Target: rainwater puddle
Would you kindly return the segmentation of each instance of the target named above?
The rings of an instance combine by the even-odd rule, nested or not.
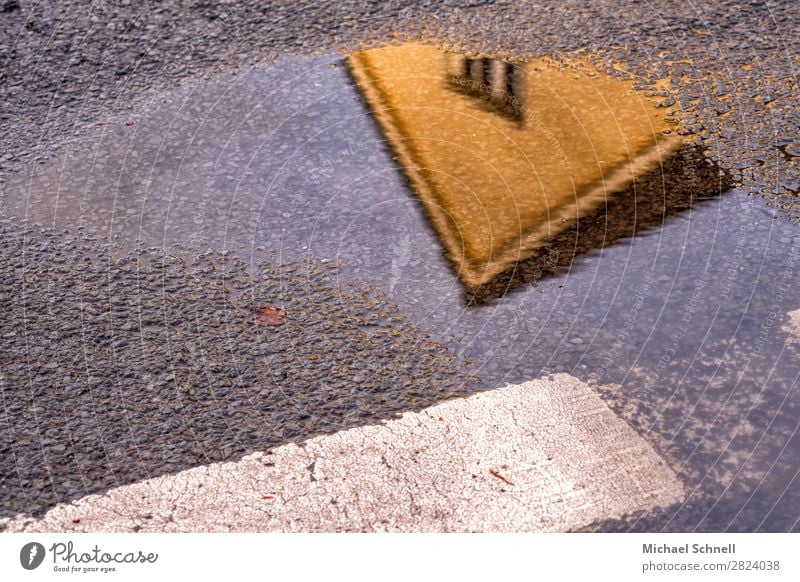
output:
[[[800,442],[796,433],[799,403],[793,394],[800,368],[785,322],[800,305],[794,290],[800,277],[800,238],[796,228],[734,188],[698,147],[678,140],[669,108],[584,63],[542,59],[526,64],[453,54],[425,45],[403,45],[357,52],[343,58],[286,59],[269,68],[205,82],[153,99],[129,117],[98,127],[94,140],[35,170],[14,186],[4,203],[7,213],[64,229],[80,225],[100,238],[115,236],[125,244],[234,251],[246,261],[314,259],[341,263],[340,280],[370,280],[436,341],[469,360],[486,389],[562,370],[591,382],[616,411],[656,447],[688,484],[689,501],[701,503],[701,509],[675,509],[680,527],[788,529],[800,503],[794,467],[800,466]]]
[[[611,194],[624,189],[636,178],[662,166],[682,143],[667,120],[665,110],[621,81],[597,73],[579,63],[567,66],[545,58],[519,65],[488,58],[472,59],[419,44],[368,50],[351,55],[346,62],[363,95],[464,284],[470,288],[482,286],[542,248],[581,217],[597,211]]]

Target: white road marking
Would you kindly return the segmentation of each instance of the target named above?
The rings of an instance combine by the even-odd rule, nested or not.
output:
[[[562,374],[443,403],[380,425],[357,428],[308,440],[303,447],[291,444],[231,462],[203,466],[133,484],[55,507],[39,520],[20,515],[6,521],[7,531],[410,531],[566,531],[599,520],[680,502],[685,495],[681,483],[655,452],[584,383],[568,375]]]
[[[800,309],[798,309],[787,313],[788,318],[782,326],[783,331],[788,334],[787,344],[790,345],[800,346]]]

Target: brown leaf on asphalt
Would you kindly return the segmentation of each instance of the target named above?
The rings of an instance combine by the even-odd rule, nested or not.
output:
[[[281,308],[269,306],[250,306],[250,310],[256,314],[255,324],[271,327],[279,326],[283,324],[285,316],[285,311]]]

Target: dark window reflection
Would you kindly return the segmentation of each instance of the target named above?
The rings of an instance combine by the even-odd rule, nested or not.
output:
[[[513,121],[522,122],[525,114],[525,92],[523,71],[511,63],[491,58],[472,59],[459,55],[452,55],[452,71],[447,77],[447,86],[455,91],[478,99],[495,112]]]

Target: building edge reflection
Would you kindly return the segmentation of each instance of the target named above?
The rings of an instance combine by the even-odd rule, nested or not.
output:
[[[581,256],[593,250],[606,247],[626,239],[631,239],[662,226],[671,218],[722,195],[735,185],[730,173],[706,156],[704,147],[694,144],[683,144],[674,155],[657,168],[636,178],[627,188],[607,197],[603,205],[596,211],[580,218],[571,226],[558,234],[533,254],[487,282],[464,291],[464,303],[469,306],[481,306],[503,297],[516,289],[539,282],[569,267]]]
[[[573,186],[573,190],[545,208],[546,219],[519,225],[516,236],[504,244],[493,245],[487,260],[474,260],[466,248],[464,227],[441,200],[440,192],[436,191],[434,172],[415,149],[414,139],[398,113],[407,104],[396,100],[381,77],[381,71],[368,57],[372,50],[353,52],[347,60],[350,75],[385,138],[390,150],[424,209],[430,224],[464,288],[464,302],[471,306],[482,305],[520,286],[536,282],[571,264],[574,256],[661,225],[670,216],[690,207],[699,199],[716,196],[731,186],[730,177],[704,155],[701,148],[684,142],[673,132],[666,130],[653,138],[652,142],[626,154],[623,160],[605,167],[594,181]],[[458,54],[441,52],[444,72],[442,87],[465,98],[476,107],[496,114],[523,131],[532,131],[524,125],[530,104],[526,102],[524,71],[520,66],[493,59],[470,59]],[[596,232],[596,224],[603,225],[601,233]],[[421,77],[422,82],[435,82]]]

